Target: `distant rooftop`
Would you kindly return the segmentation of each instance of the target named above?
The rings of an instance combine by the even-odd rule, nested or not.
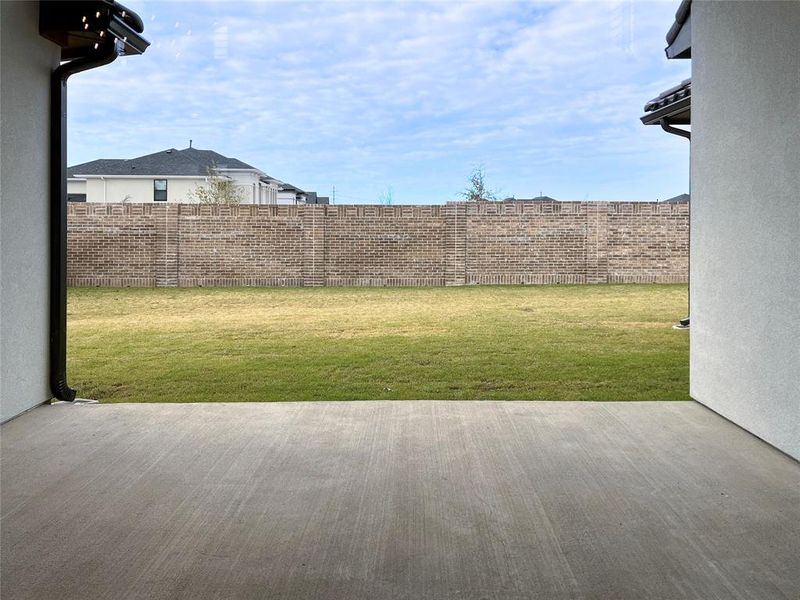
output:
[[[130,159],[100,159],[72,166],[67,169],[67,176],[71,178],[77,175],[117,175],[188,176],[206,176],[210,169],[241,169],[259,171],[256,168],[235,158],[227,157],[211,150],[203,150],[190,147],[182,150],[172,148],[162,151]]]
[[[526,198],[515,198],[513,197],[505,198],[501,201],[506,202],[560,202],[552,197],[546,196],[536,196],[538,197]]]
[[[282,182],[280,185],[280,191],[283,191],[299,193],[305,193],[305,191],[293,185],[288,183]]]
[[[662,201],[660,202],[664,203],[675,204],[684,203],[688,203],[690,200],[690,195],[685,193]]]
[[[330,198],[323,196],[318,196],[316,192],[306,192],[306,199],[305,204],[330,204]]]

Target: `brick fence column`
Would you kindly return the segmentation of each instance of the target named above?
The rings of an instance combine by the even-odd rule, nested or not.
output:
[[[449,286],[466,285],[466,247],[467,207],[465,202],[448,202],[443,211],[446,223],[445,228],[445,285]]]
[[[608,220],[609,202],[586,202],[587,227],[586,250],[586,283],[608,283]]]
[[[326,205],[299,205],[298,209],[301,214],[303,229],[303,286],[312,287],[325,286],[325,235]]]
[[[178,283],[178,252],[179,242],[178,219],[180,206],[173,204],[166,204],[153,207],[153,214],[156,232],[155,239],[155,264],[156,268],[155,281],[157,287],[176,287]]]

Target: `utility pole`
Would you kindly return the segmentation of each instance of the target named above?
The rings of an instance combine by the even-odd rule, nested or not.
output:
[[[332,196],[331,200],[332,204],[335,204],[336,198],[336,190],[335,185],[333,185],[332,190]]]

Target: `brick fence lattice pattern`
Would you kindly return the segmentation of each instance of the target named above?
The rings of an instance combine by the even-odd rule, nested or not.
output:
[[[615,283],[686,283],[688,272],[689,204],[621,202],[526,202],[480,203],[451,202],[443,206],[411,205],[254,205],[222,206],[187,204],[70,204],[68,212],[68,284],[74,286],[428,286],[480,284]]]

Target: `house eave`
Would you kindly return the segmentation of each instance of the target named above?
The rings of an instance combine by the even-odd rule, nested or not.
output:
[[[76,174],[69,180],[102,179],[197,179],[201,180],[208,178],[204,175],[176,175],[154,174],[119,175],[85,174]]]
[[[691,97],[689,96],[651,112],[645,114],[640,119],[644,125],[659,125],[663,122],[673,125],[691,125]]]
[[[260,177],[265,175],[265,173],[259,169],[229,168],[221,167],[217,167],[217,171],[222,172],[233,172],[254,173]]]
[[[691,0],[683,0],[676,13],[674,22],[666,36],[667,47],[665,48],[665,52],[668,59],[691,59]]]
[[[673,42],[668,45],[665,49],[665,53],[668,59],[691,59],[691,19],[690,15],[679,29]]]
[[[150,43],[140,35],[144,31],[143,21],[136,13],[114,0],[41,0],[39,16],[39,34],[61,47],[61,60],[70,60],[100,53],[105,47],[112,46],[119,55],[143,54]]]

